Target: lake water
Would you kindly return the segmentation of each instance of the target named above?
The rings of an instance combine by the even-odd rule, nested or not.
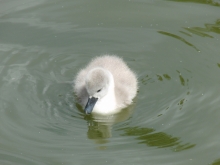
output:
[[[220,165],[220,31],[220,0],[114,0],[110,1],[90,0],[0,0],[0,7],[0,147],[0,164],[9,165],[94,165],[114,165],[118,164],[137,165],[147,164],[152,165]],[[91,115],[85,115],[76,101],[73,91],[72,82],[77,72],[89,62],[92,58],[104,54],[116,54],[124,59],[137,74],[139,83],[139,90],[133,104],[116,115],[107,116],[103,118]]]

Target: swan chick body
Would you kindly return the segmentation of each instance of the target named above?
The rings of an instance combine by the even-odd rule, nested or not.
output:
[[[74,84],[74,90],[79,100],[79,102],[84,108],[85,113],[90,114],[90,113],[107,114],[113,114],[119,112],[123,108],[127,106],[132,103],[132,99],[136,96],[137,90],[137,80],[136,76],[130,69],[122,59],[116,56],[108,55],[97,57],[90,62],[87,66],[78,73],[75,79]]]

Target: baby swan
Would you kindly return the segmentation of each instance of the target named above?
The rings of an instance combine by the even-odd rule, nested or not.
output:
[[[95,113],[106,115],[109,114],[113,114],[119,112],[123,108],[127,106],[132,103],[132,99],[136,96],[137,90],[137,80],[136,76],[130,69],[122,59],[116,56],[105,55],[103,56],[97,57],[90,62],[87,66],[78,73],[74,82],[74,90],[82,106],[85,107],[84,110],[86,114]]]

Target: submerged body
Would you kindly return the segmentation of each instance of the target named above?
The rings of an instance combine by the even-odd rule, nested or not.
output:
[[[132,103],[132,99],[136,96],[137,90],[137,80],[136,76],[125,63],[122,59],[116,56],[104,55],[106,56],[101,56],[94,59],[83,69],[77,75],[74,83],[74,90],[78,98],[80,103],[88,114],[92,112],[102,114],[111,114],[119,112],[123,108]]]

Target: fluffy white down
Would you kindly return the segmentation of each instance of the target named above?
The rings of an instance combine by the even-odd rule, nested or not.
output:
[[[79,102],[82,106],[84,108],[90,96],[89,95],[86,88],[86,82],[85,80],[87,75],[89,71],[95,68],[101,68],[106,71],[110,73],[109,76],[107,76],[110,81],[110,82],[107,86],[107,91],[106,95],[101,98],[99,98],[93,109],[92,113],[104,114],[110,114],[119,112],[121,109],[127,106],[132,103],[132,99],[136,96],[138,87],[137,84],[137,80],[136,76],[122,59],[114,55],[105,55],[103,56],[97,57],[92,60],[86,67],[81,70],[80,71],[77,75],[74,82],[74,90],[79,100]]]

